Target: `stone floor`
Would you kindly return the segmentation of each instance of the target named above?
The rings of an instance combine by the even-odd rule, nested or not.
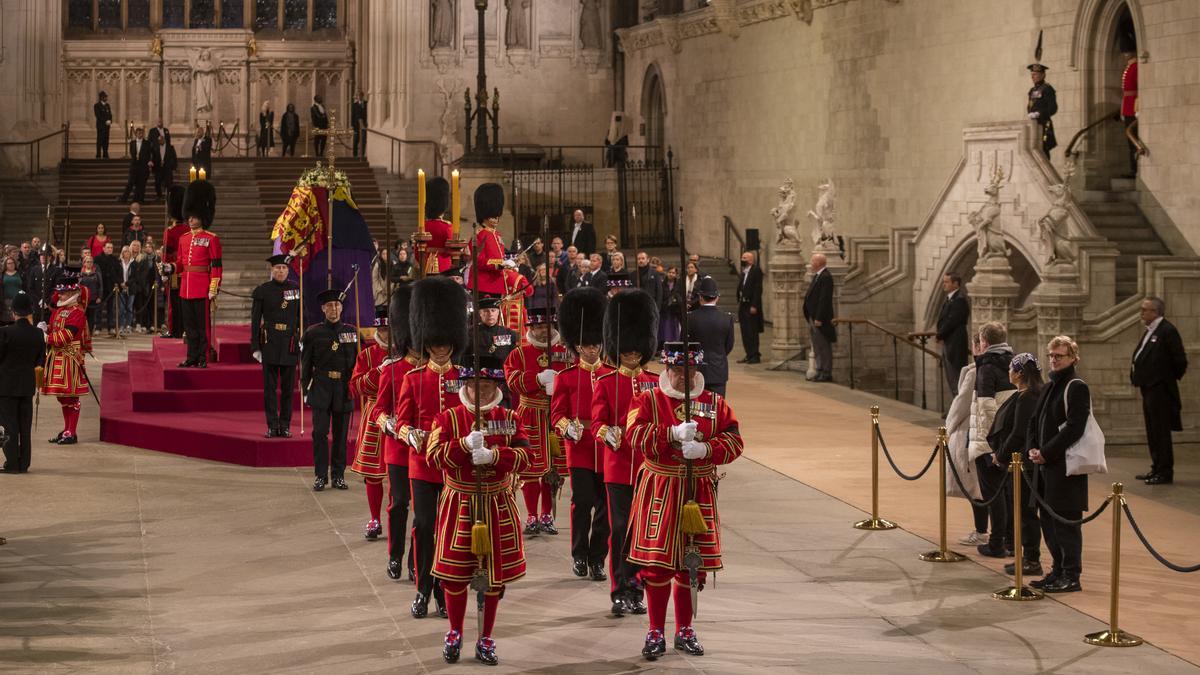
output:
[[[360,536],[366,510],[361,487],[313,494],[304,469],[248,469],[93,442],[62,448],[38,442],[32,472],[24,476],[0,475],[0,533],[9,539],[0,550],[0,671],[371,672],[479,671],[472,660],[450,668],[439,659],[444,620],[409,618],[410,586],[389,581],[383,574],[386,545]],[[503,671],[594,673],[670,670],[728,673],[760,671],[830,673],[1193,672],[1193,664],[1156,646],[1107,650],[1083,644],[1080,636],[1106,627],[1090,614],[1052,599],[1031,603],[1003,603],[989,597],[1008,580],[975,561],[939,566],[917,560],[937,520],[930,479],[884,490],[886,513],[910,529],[867,534],[848,525],[863,516],[866,430],[863,400],[848,390],[804,384],[796,375],[758,370],[739,370],[729,393],[747,435],[747,456],[730,466],[720,488],[726,570],[702,593],[697,626],[709,653],[700,659],[671,654],[651,665],[637,656],[646,627],[640,618],[608,618],[606,586],[570,576],[567,534],[528,541],[529,572],[501,604],[498,638]],[[904,407],[884,419],[900,459],[911,471],[931,420]],[[1197,643],[1194,624],[1181,621],[1171,636],[1151,621],[1143,635],[1156,643]],[[37,438],[49,438],[57,429],[58,411],[46,404]],[[1107,606],[1107,596],[1085,578],[1085,591],[1069,599]],[[1187,609],[1200,596],[1155,590],[1156,598]],[[82,438],[96,439],[95,407],[87,401]],[[952,501],[952,533],[961,535],[965,506]],[[124,345],[98,340],[101,359],[117,358]],[[1136,565],[1136,541],[1128,538],[1127,555]],[[1105,515],[1091,540],[1109,533]],[[1196,548],[1183,539],[1182,557]],[[1105,574],[1099,558],[1091,575]],[[469,616],[467,638],[476,632]]]

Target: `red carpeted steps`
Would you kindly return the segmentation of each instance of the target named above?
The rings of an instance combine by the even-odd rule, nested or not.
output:
[[[101,441],[248,466],[310,466],[312,462],[311,437],[311,411],[305,411],[306,435],[299,436],[299,390],[293,395],[292,439],[265,438],[261,366],[250,358],[248,325],[216,326],[214,344],[220,358],[205,369],[178,368],[176,364],[186,357],[182,341],[155,337],[151,351],[130,351],[128,361],[104,364],[101,392]],[[348,449],[347,465],[353,457],[353,448]]]

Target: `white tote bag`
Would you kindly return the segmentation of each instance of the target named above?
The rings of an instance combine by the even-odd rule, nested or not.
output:
[[[1108,473],[1105,455],[1105,437],[1094,416],[1089,408],[1088,418],[1083,434],[1079,440],[1067,449],[1065,454],[1066,466],[1066,475],[1071,476]],[[1069,415],[1068,398],[1069,388],[1072,383],[1081,380],[1075,379],[1068,382],[1064,390],[1064,413]],[[1066,425],[1066,421],[1060,426],[1060,430]]]

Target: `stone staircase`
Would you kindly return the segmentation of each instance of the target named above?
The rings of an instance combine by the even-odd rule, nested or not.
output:
[[[1137,293],[1138,257],[1143,256],[1164,256],[1172,254],[1138,206],[1138,196],[1135,179],[1112,179],[1110,190],[1090,190],[1085,192],[1079,204],[1099,233],[1115,245],[1119,252],[1116,262],[1116,300],[1119,302]]]

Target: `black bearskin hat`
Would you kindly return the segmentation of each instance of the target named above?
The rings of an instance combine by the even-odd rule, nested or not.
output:
[[[466,307],[467,297],[461,286],[449,278],[437,276],[423,278],[413,284],[409,310],[409,323],[413,350],[423,354],[429,345],[452,345],[454,356],[464,353],[467,344]]]
[[[210,228],[215,214],[216,202],[216,191],[209,180],[194,180],[186,188],[183,200],[183,215],[187,218],[194,216],[200,219],[205,229]]]
[[[606,293],[598,288],[588,287],[579,287],[566,294],[558,310],[559,332],[567,347],[574,351],[581,345],[602,345],[603,339],[604,317],[608,299]]]
[[[475,217],[477,222],[481,223],[487,218],[498,218],[502,215],[505,201],[503,187],[496,183],[486,183],[479,186],[474,193]]]
[[[656,356],[659,315],[657,304],[646,291],[639,289],[627,289],[618,293],[610,299],[604,316],[603,333],[603,348],[605,358],[614,364],[618,364],[620,353],[634,351],[641,352],[641,364],[643,365]]]
[[[183,209],[185,190],[182,186],[173,186],[169,188],[168,197],[168,214],[171,219],[177,223],[181,223],[185,221]]]
[[[439,176],[428,181],[426,185],[426,199],[424,216],[427,220],[437,218],[448,212],[450,205],[450,187],[446,179]]]
[[[411,347],[411,338],[409,314],[409,307],[412,294],[412,284],[403,284],[393,288],[388,308],[391,346],[394,354],[398,356],[405,356]]]

